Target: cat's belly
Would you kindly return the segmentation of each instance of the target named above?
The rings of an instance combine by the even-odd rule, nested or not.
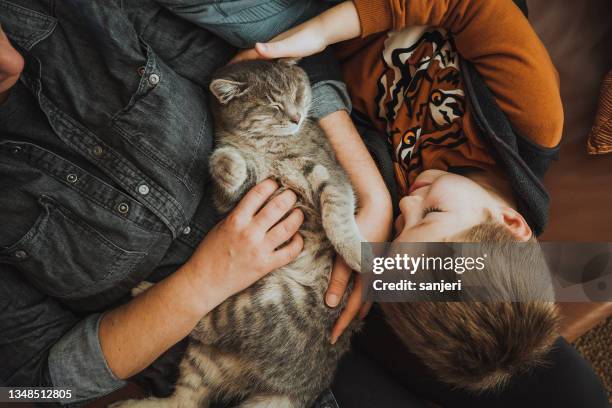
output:
[[[303,252],[294,262],[271,273],[246,290],[230,298],[203,319],[192,336],[222,352],[236,355],[254,376],[259,386],[271,387],[280,391],[284,384],[290,384],[292,389],[283,391],[294,392],[299,388],[310,389],[314,386],[326,387],[331,380],[339,359],[348,349],[352,326],[334,346],[329,343],[331,330],[342,308],[329,308],[324,303],[324,295],[333,261],[334,253],[330,245],[321,248],[305,245]]]

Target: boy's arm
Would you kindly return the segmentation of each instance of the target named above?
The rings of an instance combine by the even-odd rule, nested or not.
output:
[[[498,104],[518,132],[543,147],[554,147],[560,142],[563,124],[563,111],[560,96],[558,75],[545,48],[521,11],[511,0],[435,0],[354,0],[359,16],[363,36],[387,30],[399,30],[408,26],[425,25],[445,28],[453,34],[456,47],[463,58],[472,62],[492,92]]]
[[[453,34],[456,47],[463,58],[472,62],[493,93],[499,106],[519,133],[544,147],[554,147],[560,142],[563,124],[563,111],[560,97],[558,75],[545,48],[518,7],[510,0],[356,0],[342,3],[314,18],[274,38],[271,42],[256,45],[255,49],[243,53],[237,58],[244,59],[260,57],[269,58],[306,56],[336,42],[389,30],[400,30],[409,26],[421,25],[443,27]]]

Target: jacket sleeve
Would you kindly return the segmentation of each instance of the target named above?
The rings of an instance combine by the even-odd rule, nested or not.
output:
[[[20,276],[19,271],[10,265],[0,264],[0,362],[0,384],[8,386],[35,386],[60,387],[72,390],[73,397],[68,403],[84,401],[107,394],[126,384],[114,376],[108,367],[100,346],[98,336],[98,324],[101,316],[96,314],[80,319],[66,309],[57,301],[41,293]]]
[[[563,111],[561,102],[558,75],[546,50],[520,9],[510,0],[355,0],[362,27],[362,36],[389,30],[400,30],[408,26],[423,25],[442,27],[452,33],[456,47],[462,57],[472,62],[492,92],[498,104],[518,132],[537,144],[546,147],[555,147],[561,139],[563,123]]]

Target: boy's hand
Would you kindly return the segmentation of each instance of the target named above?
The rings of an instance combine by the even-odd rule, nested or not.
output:
[[[333,327],[331,335],[331,343],[335,344],[337,340],[344,331],[358,315],[360,319],[364,319],[370,310],[372,303],[370,302],[362,303],[362,280],[360,275],[356,273],[352,291],[348,298],[347,303],[344,309]],[[347,288],[350,280],[354,272],[350,268],[346,263],[341,256],[337,254],[331,274],[328,288],[325,299],[327,306],[332,307],[336,307]]]
[[[390,210],[388,214],[384,209],[385,207],[382,202],[368,204],[359,209],[356,220],[362,234],[368,241],[375,242],[386,241],[389,237],[392,220]],[[362,321],[367,315],[373,303],[362,301],[362,277],[355,273],[354,285],[345,307],[332,329],[331,340],[333,345],[357,315]],[[351,277],[354,273],[338,254],[331,273],[330,280],[325,299],[326,304],[330,307],[336,307],[347,288]],[[381,197],[381,201],[385,199]]]
[[[24,67],[24,58],[13,48],[1,27],[0,28],[0,104],[4,102],[7,98],[9,89],[16,83]]]
[[[315,17],[279,35],[266,43],[257,43],[254,49],[239,52],[229,63],[252,59],[298,58],[306,57],[323,51],[326,47],[335,43],[357,37],[361,32],[360,20],[355,7],[352,1],[345,1]]]
[[[358,198],[359,206],[356,217],[358,227],[363,237],[370,242],[383,242],[389,240],[392,224],[392,207],[390,194],[376,165],[362,139],[346,111],[342,110],[330,114],[321,119],[319,123],[327,136],[336,154],[338,160],[347,173],[350,179]],[[361,295],[361,279],[357,274],[353,290],[349,297],[347,305],[341,314],[332,331],[331,339],[333,344],[344,330],[361,310],[360,316],[364,318],[369,309],[369,305],[362,306]],[[346,290],[349,281],[353,273],[340,257],[337,257],[330,279],[325,301],[328,306],[335,308]]]

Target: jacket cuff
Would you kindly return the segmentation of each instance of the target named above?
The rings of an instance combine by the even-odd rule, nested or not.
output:
[[[69,400],[71,404],[76,403],[105,395],[122,387],[128,383],[115,377],[108,366],[99,342],[99,325],[103,314],[94,314],[84,319],[77,324],[68,332],[51,348],[48,359],[48,370],[54,387],[62,387],[72,389],[73,398]]]
[[[345,110],[350,113],[351,109],[351,103],[346,86],[343,82],[334,80],[328,80],[319,82],[313,85],[312,92],[312,101],[310,111],[310,116],[318,120],[319,120],[331,113],[341,110]]]
[[[361,25],[361,36],[365,37],[369,35],[389,30],[393,28],[393,14],[388,0],[353,0],[358,13]]]

